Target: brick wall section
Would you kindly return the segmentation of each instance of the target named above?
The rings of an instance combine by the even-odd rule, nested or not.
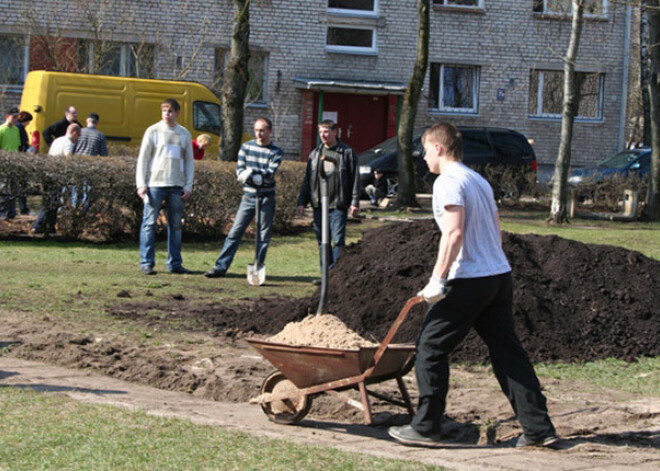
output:
[[[446,8],[432,10],[429,62],[471,64],[480,66],[479,112],[475,115],[443,115],[430,112],[427,100],[429,89],[428,73],[417,119],[419,126],[444,119],[463,125],[494,125],[515,128],[535,141],[535,148],[540,162],[554,162],[558,148],[560,121],[528,118],[529,80],[531,68],[560,69],[570,33],[570,21],[542,18],[533,14],[530,0],[485,0],[482,11],[459,11]],[[255,117],[266,114],[274,120],[276,142],[284,148],[287,158],[300,158],[303,122],[303,94],[295,85],[293,77],[302,77],[397,82],[407,84],[414,62],[417,20],[416,0],[379,0],[379,18],[365,21],[377,28],[378,54],[373,56],[330,53],[324,49],[327,24],[339,18],[327,13],[327,0],[252,0],[250,47],[269,53],[268,84],[269,107],[247,107],[245,115],[246,130],[250,130]],[[233,14],[231,1],[177,0],[150,1],[103,0],[87,4],[115,40],[158,43],[157,78],[182,78],[212,85],[215,48],[229,46]],[[607,21],[587,21],[583,32],[577,70],[604,72],[603,121],[575,124],[573,163],[583,165],[617,151],[620,121],[625,10],[623,6],[611,2]],[[73,37],[90,37],[87,12],[73,9],[67,0],[43,0],[29,14],[39,26]],[[0,21],[0,33],[30,30],[25,24],[26,13],[14,1],[0,0],[0,7],[5,13]],[[505,89],[505,101],[497,101],[497,89]],[[275,90],[279,71],[281,75],[279,91]]]

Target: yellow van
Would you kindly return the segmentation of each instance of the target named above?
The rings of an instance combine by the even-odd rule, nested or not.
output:
[[[67,107],[74,106],[78,109],[78,121],[85,127],[85,119],[91,111],[100,114],[99,128],[106,136],[109,145],[118,144],[139,146],[146,128],[161,120],[160,105],[165,98],[175,98],[181,106],[178,123],[188,129],[194,138],[203,133],[211,135],[211,143],[206,150],[205,158],[218,159],[220,120],[220,101],[208,87],[196,82],[161,80],[43,71],[30,71],[27,76],[19,109],[28,111],[35,117],[27,128],[31,143],[38,139],[40,153],[48,150],[41,134],[45,128],[62,118]]]

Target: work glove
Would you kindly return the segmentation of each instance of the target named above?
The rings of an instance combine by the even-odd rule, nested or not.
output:
[[[252,173],[252,169],[251,168],[247,168],[238,173],[238,177],[237,178],[240,183],[245,184]]]
[[[258,187],[259,186],[261,186],[263,182],[263,178],[262,175],[258,174],[254,174],[251,178],[254,185]]]
[[[425,301],[431,304],[441,300],[445,297],[447,293],[446,280],[442,279],[432,276],[427,284],[424,289],[420,291],[417,295],[423,297]]]

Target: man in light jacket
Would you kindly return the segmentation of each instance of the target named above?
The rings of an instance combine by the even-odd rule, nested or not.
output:
[[[144,211],[140,237],[141,272],[146,275],[154,275],[155,255],[155,228],[162,203],[166,202],[168,228],[168,254],[166,265],[169,272],[176,274],[188,274],[192,272],[183,267],[181,254],[182,236],[182,222],[184,201],[190,197],[192,191],[194,175],[194,162],[191,133],[177,123],[180,110],[180,104],[174,99],[165,99],[161,105],[161,121],[149,127],[145,132],[137,161],[136,177],[137,195],[144,200]]]

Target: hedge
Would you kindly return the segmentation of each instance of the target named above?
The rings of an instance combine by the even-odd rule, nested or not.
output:
[[[136,154],[130,155],[131,150],[111,157],[96,157],[76,156],[68,158],[0,151],[1,194],[13,194],[42,195],[46,205],[58,205],[58,230],[65,238],[80,239],[115,240],[129,238],[138,239],[142,216],[143,202],[136,194],[135,179]],[[227,233],[240,201],[243,187],[236,181],[235,163],[216,161],[195,161],[195,180],[191,198],[186,201],[184,217],[184,235],[190,237],[217,238]],[[277,174],[277,194],[274,230],[285,231],[291,228],[296,211],[298,193],[304,176],[305,163],[284,161]],[[74,206],[71,194],[74,188],[78,194],[87,193],[87,202],[78,201]],[[161,219],[160,230],[165,230]]]

